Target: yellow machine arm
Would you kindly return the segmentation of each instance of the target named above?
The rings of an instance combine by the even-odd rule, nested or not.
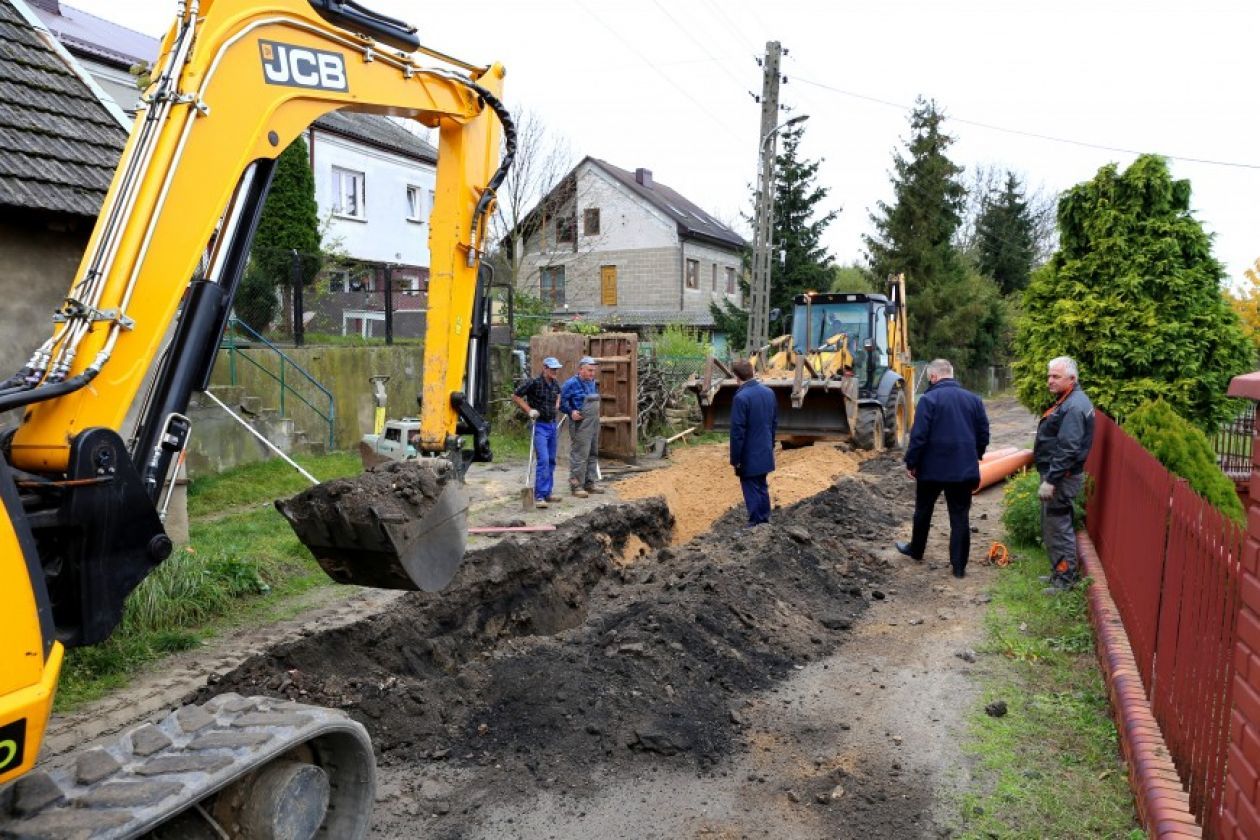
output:
[[[55,318],[53,335],[17,374],[0,383],[0,411],[25,408],[21,427],[1,438],[0,498],[0,783],[28,770],[37,756],[62,658],[62,645],[92,644],[105,638],[118,622],[126,595],[172,550],[153,505],[190,430],[184,413],[192,391],[205,390],[277,156],[316,118],[337,108],[413,119],[441,134],[430,236],[429,305],[423,367],[420,447],[460,459],[460,431],[472,431],[488,459],[488,431],[468,405],[483,370],[468,363],[480,293],[478,272],[488,215],[515,143],[501,102],[502,66],[476,67],[424,49],[410,27],[343,0],[186,0],[162,46],[162,55],[69,294]],[[142,389],[146,392],[139,414],[130,413]],[[425,56],[443,61],[442,68],[420,64]],[[499,152],[505,130],[508,154],[500,165]]]

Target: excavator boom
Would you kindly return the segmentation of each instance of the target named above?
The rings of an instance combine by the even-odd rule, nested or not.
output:
[[[22,369],[0,383],[0,411],[23,409],[22,424],[0,438],[0,784],[26,773],[36,761],[65,646],[96,644],[118,625],[126,597],[172,550],[156,506],[193,429],[185,413],[191,394],[206,390],[278,155],[318,116],[340,109],[413,120],[438,132],[440,153],[429,233],[430,271],[419,437],[423,457],[408,479],[425,490],[410,508],[392,512],[356,509],[354,485],[320,496],[325,508],[281,507],[296,531],[338,581],[434,590],[448,582],[462,556],[467,532],[461,478],[469,460],[489,460],[484,354],[487,268],[481,265],[486,222],[516,142],[501,96],[504,68],[464,63],[421,46],[415,29],[346,0],[182,0],[77,273],[47,340]],[[123,813],[103,836],[133,836],[214,793],[220,830],[263,806],[248,805],[276,756],[304,755],[305,765],[279,773],[269,791],[324,790],[323,807],[340,809],[328,836],[361,836],[370,804],[373,762],[362,727],[332,712],[276,708],[244,700],[214,705],[174,720],[161,739],[178,754],[201,728],[244,727],[269,747],[216,758],[213,782],[180,780],[139,820]],[[0,787],[0,835],[38,833],[29,820],[70,826],[57,808],[76,809],[91,796],[71,773],[57,797],[51,793],[63,777],[52,775],[22,789],[46,791],[50,799],[34,808],[20,789]],[[107,750],[124,775],[146,764],[132,737]]]

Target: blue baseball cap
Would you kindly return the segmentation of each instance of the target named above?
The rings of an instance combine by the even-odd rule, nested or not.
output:
[[[596,360],[592,357],[588,356],[584,356],[578,361],[579,366],[588,365],[595,365],[597,364]]]
[[[563,367],[562,363],[558,361],[555,357],[546,357],[542,364],[546,367],[552,369],[559,369]]]

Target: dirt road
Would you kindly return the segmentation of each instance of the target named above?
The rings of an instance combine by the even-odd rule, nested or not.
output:
[[[619,481],[623,503],[607,496],[580,506],[581,516],[553,533],[476,548],[448,591],[439,596],[409,594],[376,604],[368,617],[283,636],[197,691],[199,699],[227,691],[284,696],[346,709],[370,729],[378,752],[380,784],[372,836],[444,838],[845,838],[950,836],[951,792],[968,784],[969,766],[956,744],[973,701],[989,570],[976,561],[999,532],[1000,488],[977,496],[970,575],[959,582],[948,575],[943,508],[923,563],[908,561],[890,548],[908,532],[913,488],[895,456],[864,460],[830,446],[786,452],[771,491],[778,506],[770,526],[743,530],[736,487],[720,448],[682,451],[670,470],[631,476]],[[995,445],[1029,443],[1035,422],[1016,403],[990,403]],[[482,510],[487,519],[513,512],[487,497]]]

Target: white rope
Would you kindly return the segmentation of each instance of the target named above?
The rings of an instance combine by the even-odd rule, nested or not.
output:
[[[246,421],[230,409],[227,405],[211,392],[207,390],[203,393],[227,413],[268,448],[310,481],[313,486],[321,483],[312,475],[289,457]]]

